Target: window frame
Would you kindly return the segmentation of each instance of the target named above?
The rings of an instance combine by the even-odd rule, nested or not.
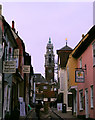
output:
[[[79,109],[80,111],[83,110],[83,89],[79,91]],[[81,96],[81,94],[82,94],[82,95]]]
[[[93,66],[95,66],[95,40],[92,44],[93,54]]]
[[[94,107],[93,102],[93,84],[90,88],[91,91],[90,94],[91,92],[90,96],[90,100],[91,108],[93,108]]]

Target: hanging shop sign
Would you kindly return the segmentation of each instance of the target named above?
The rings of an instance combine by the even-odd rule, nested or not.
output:
[[[23,70],[22,68],[23,72],[24,73],[30,73],[30,66],[28,65],[23,65]]]
[[[76,70],[75,73],[75,82],[82,83],[85,81],[85,77],[84,72],[81,68],[80,70]]]
[[[16,61],[3,61],[3,73],[16,73]]]

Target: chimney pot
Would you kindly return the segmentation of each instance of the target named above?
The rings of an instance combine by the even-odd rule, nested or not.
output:
[[[84,36],[84,34],[82,34],[82,39]]]
[[[14,21],[12,21],[12,29],[14,29]]]

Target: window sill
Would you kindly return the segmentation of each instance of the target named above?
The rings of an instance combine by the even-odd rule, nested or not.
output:
[[[82,110],[84,109],[80,109],[80,112],[84,111]]]
[[[95,65],[92,66],[95,67]]]
[[[94,109],[93,105],[91,108],[92,109]]]

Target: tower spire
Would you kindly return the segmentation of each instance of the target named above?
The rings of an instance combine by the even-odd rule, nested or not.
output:
[[[49,36],[49,42],[51,45],[51,38]]]
[[[66,41],[66,47],[67,45],[67,38],[65,39]]]

